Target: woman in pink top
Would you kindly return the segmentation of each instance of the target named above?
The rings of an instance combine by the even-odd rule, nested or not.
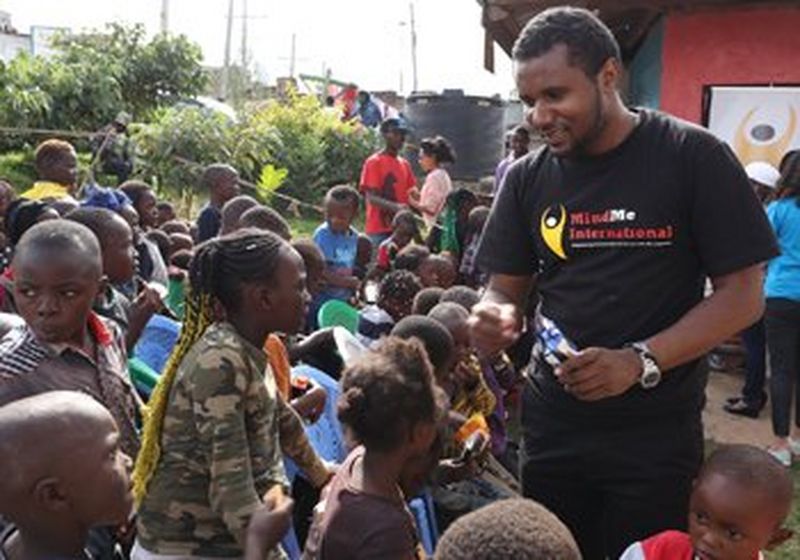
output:
[[[439,214],[444,207],[447,196],[452,191],[452,185],[449,175],[442,165],[455,162],[455,155],[452,147],[445,138],[438,136],[437,137],[423,139],[420,144],[419,163],[421,167],[427,174],[422,190],[412,189],[409,193],[409,204],[415,209],[420,211],[428,228],[434,225]]]

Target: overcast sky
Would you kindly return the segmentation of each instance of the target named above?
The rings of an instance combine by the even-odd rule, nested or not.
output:
[[[410,91],[412,81],[409,22],[409,2],[401,0],[235,0],[232,58],[241,59],[242,16],[246,1],[248,16],[248,50],[252,68],[269,81],[289,73],[292,33],[296,33],[296,72],[320,75],[324,68],[331,68],[334,78],[354,82],[368,89],[400,89],[401,73],[404,93]],[[513,88],[510,60],[498,46],[495,50],[496,70],[494,75],[483,69],[483,29],[480,23],[481,11],[477,0],[414,0],[418,43],[418,73],[419,89],[463,88],[467,93],[489,95],[498,93],[506,97]],[[161,0],[0,0],[0,8],[11,13],[13,26],[27,34],[31,25],[64,26],[77,30],[100,27],[108,21],[142,22],[151,33],[159,29]],[[172,32],[185,34],[201,45],[207,65],[220,65],[223,59],[228,0],[170,0],[169,24]]]

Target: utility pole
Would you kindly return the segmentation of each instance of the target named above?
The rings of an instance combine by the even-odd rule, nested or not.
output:
[[[412,75],[413,91],[418,91],[417,59],[417,52],[416,54],[417,41],[415,24],[414,5],[413,1],[409,3],[410,13],[411,44],[412,70]]]
[[[247,0],[242,0],[242,8],[243,12],[242,21],[242,35],[241,58],[241,65],[243,72],[247,67],[247,41],[248,21],[247,4]]]
[[[166,34],[168,31],[169,7],[169,0],[162,0],[162,4],[160,16],[160,32]]]
[[[296,51],[296,33],[292,33],[291,47],[290,64],[290,77],[293,78],[295,77]]]
[[[227,100],[228,92],[231,49],[231,41],[233,21],[233,16],[234,0],[229,0],[228,15],[225,45],[224,60],[221,79],[221,89],[220,96],[222,100]]]

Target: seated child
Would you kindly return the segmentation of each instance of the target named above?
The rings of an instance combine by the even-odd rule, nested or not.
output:
[[[354,270],[354,275],[359,278],[363,283],[369,271],[371,260],[372,262],[373,245],[371,240],[368,235],[361,233],[358,237],[356,259]]]
[[[495,396],[497,404],[494,413],[487,418],[492,434],[492,454],[512,473],[518,470],[515,450],[516,444],[512,442],[512,448],[508,449],[509,439],[507,435],[509,416],[513,417],[518,411],[518,400],[522,378],[505,352],[501,352],[496,357],[480,359],[480,367],[487,385]],[[480,296],[475,290],[466,286],[453,286],[442,294],[441,303],[455,303],[464,308],[467,312],[471,312],[472,307],[480,301]]]
[[[432,254],[423,260],[418,269],[418,274],[424,287],[438,286],[444,289],[448,289],[454,285],[457,277],[457,272],[452,257],[446,254]]]
[[[155,244],[164,262],[169,263],[171,251],[171,244],[169,236],[163,231],[159,229],[152,229],[145,234],[146,238],[151,242]]]
[[[292,236],[289,224],[284,219],[278,212],[271,208],[266,206],[257,206],[247,210],[241,215],[238,225],[238,229],[253,228],[265,231],[269,231],[277,235],[285,241],[291,241]]]
[[[466,245],[463,251],[459,268],[460,281],[470,286],[476,287],[484,285],[486,280],[486,274],[478,269],[476,261],[477,254],[483,229],[490,213],[490,208],[486,206],[479,206],[474,208],[470,211],[467,224],[466,241]]]
[[[177,216],[173,204],[167,201],[159,201],[156,205],[157,214],[156,227],[160,228],[166,223],[176,219]]]
[[[476,414],[480,414],[488,419],[496,410],[497,400],[485,380],[477,357],[470,348],[470,340],[468,323],[469,315],[460,305],[453,303],[440,303],[429,312],[428,317],[440,322],[450,333],[454,340],[456,351],[456,358],[450,383],[445,389],[451,398],[453,411],[464,416],[465,420]]]
[[[308,443],[301,420],[277,392],[274,376],[262,348],[268,335],[274,332],[294,332],[302,327],[306,298],[302,259],[290,245],[272,233],[243,230],[227,236],[213,238],[198,247],[190,269],[190,289],[186,299],[186,314],[180,337],[151,398],[149,415],[144,427],[143,448],[138,457],[134,477],[136,497],[140,502],[134,558],[150,554],[206,557],[243,556],[246,529],[251,514],[262,507],[268,491],[283,492],[287,485],[282,453],[287,454],[318,488],[329,480],[329,472]],[[268,558],[281,557],[273,548]]]
[[[359,196],[357,190],[345,185],[339,185],[330,189],[325,196],[325,222],[316,228],[313,239],[325,258],[326,267],[325,274],[325,285],[313,302],[310,310],[313,314],[326,302],[333,299],[349,302],[353,299],[361,283],[355,272],[359,241],[359,233],[351,226],[359,208]]]
[[[376,260],[376,265],[384,271],[390,270],[397,255],[400,251],[412,242],[420,239],[420,235],[415,215],[410,211],[407,210],[396,213],[392,221],[392,232],[390,236],[379,245]]]
[[[413,518],[405,502],[420,491],[437,463],[441,447],[439,433],[443,410],[442,396],[434,383],[431,365],[422,344],[390,337],[347,368],[342,379],[338,411],[340,421],[359,444],[339,468],[331,483],[326,497],[318,506],[303,557],[307,560],[368,559],[404,559],[424,558]]]
[[[0,515],[10,523],[0,534],[0,557],[9,560],[26,560],[36,558],[78,558],[91,559],[95,556],[87,549],[89,530],[101,526],[121,526],[127,523],[132,511],[133,499],[129,475],[132,460],[120,449],[120,435],[113,417],[105,407],[83,392],[53,391],[22,399],[0,408],[0,504]]]
[[[412,308],[412,314],[417,315],[427,315],[429,311],[439,303],[444,291],[441,287],[430,287],[424,288],[415,296]]]
[[[474,289],[464,285],[456,285],[444,291],[441,297],[441,302],[451,302],[459,304],[466,310],[471,313],[472,309],[480,300],[480,294]]]
[[[71,213],[64,219],[82,224],[92,230],[100,244],[103,262],[103,272],[108,282],[93,309],[100,315],[115,322],[120,328],[125,336],[127,350],[132,350],[150,318],[163,307],[159,292],[143,283],[139,286],[139,290],[134,300],[130,301],[118,287],[133,281],[136,268],[132,229],[120,215],[106,209],[84,207]]]
[[[225,235],[233,232],[239,229],[239,221],[242,215],[249,209],[259,206],[258,200],[248,195],[239,195],[227,201],[222,207],[221,212],[221,223],[219,235]]]
[[[175,233],[179,233],[191,236],[191,229],[189,225],[185,222],[181,220],[175,219],[166,222],[161,225],[160,229],[169,235],[171,235]]]
[[[179,233],[169,233],[170,249],[170,261],[172,256],[172,255],[179,251],[192,251],[194,247],[194,242],[189,234]]]
[[[410,314],[413,300],[422,287],[417,277],[413,274],[404,270],[398,270],[389,273],[381,281],[379,286],[377,303],[363,308],[359,313],[358,330],[356,336],[365,346],[370,346],[383,336],[389,333],[396,322]]]
[[[16,308],[13,297],[13,274],[11,267],[15,248],[24,234],[37,223],[49,220],[57,219],[61,216],[47,204],[41,201],[34,201],[18,198],[9,204],[5,220],[5,232],[7,245],[3,254],[0,258],[0,301],[0,311],[11,313],[16,313]]]
[[[120,429],[122,449],[132,458],[140,447],[135,422],[140,403],[128,377],[125,347],[117,327],[92,312],[92,305],[101,291],[102,257],[99,242],[91,230],[80,224],[65,220],[52,220],[35,225],[20,239],[14,259],[14,293],[18,312],[27,325],[12,329],[0,342],[0,406],[26,397],[53,390],[75,390],[89,394],[108,408]]]
[[[404,339],[417,339],[423,344],[433,369],[435,382],[440,388],[448,385],[452,376],[451,371],[456,358],[455,342],[449,332],[441,323],[426,316],[411,315],[399,321],[391,331],[391,336]],[[444,451],[454,456],[441,461],[435,470],[433,478],[437,484],[443,485],[463,481],[474,476],[478,471],[488,446],[484,444],[469,460],[463,461],[454,455],[461,452],[454,444],[452,433],[463,424],[463,416],[458,414],[456,419],[450,418],[452,412],[448,407],[447,411],[449,430],[445,433],[443,441]]]
[[[73,146],[68,142],[58,139],[48,139],[39,144],[35,151],[35,160],[34,165],[38,179],[31,188],[24,192],[21,197],[30,200],[50,201],[74,196],[77,186],[77,155]]]
[[[419,276],[422,264],[429,258],[431,254],[429,249],[423,245],[411,244],[400,251],[396,257],[394,263],[394,270],[407,270]]]
[[[452,523],[442,536],[436,547],[434,560],[581,560],[581,555],[575,540],[566,526],[552,513],[536,502],[526,499],[506,499],[488,505],[465,515]]]
[[[277,390],[302,418],[314,422],[323,411],[326,401],[326,393],[324,389],[312,383],[306,392],[301,396],[295,399],[291,399],[291,370],[293,361],[292,354],[287,348],[287,343],[292,347],[291,338],[296,332],[285,332],[283,333],[272,333],[268,336],[264,346],[277,386]],[[299,240],[292,243],[292,246],[302,258],[306,273],[306,284],[309,294],[312,298],[319,290],[324,269],[324,260],[317,246],[311,240]],[[286,341],[283,337],[290,337]]]
[[[762,550],[772,550],[790,538],[793,532],[783,526],[791,509],[793,494],[793,483],[789,471],[765,451],[752,446],[742,445],[723,446],[713,452],[703,465],[693,488],[689,506],[688,533],[677,531],[665,531],[640,542],[634,543],[623,554],[619,560],[693,560],[697,559],[742,560],[763,560]]]

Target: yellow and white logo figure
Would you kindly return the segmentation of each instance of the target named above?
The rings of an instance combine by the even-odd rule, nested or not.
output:
[[[556,255],[563,260],[568,259],[563,247],[563,234],[567,219],[567,214],[563,205],[553,208],[549,208],[543,212],[540,222],[540,231],[542,238],[549,249]]]

